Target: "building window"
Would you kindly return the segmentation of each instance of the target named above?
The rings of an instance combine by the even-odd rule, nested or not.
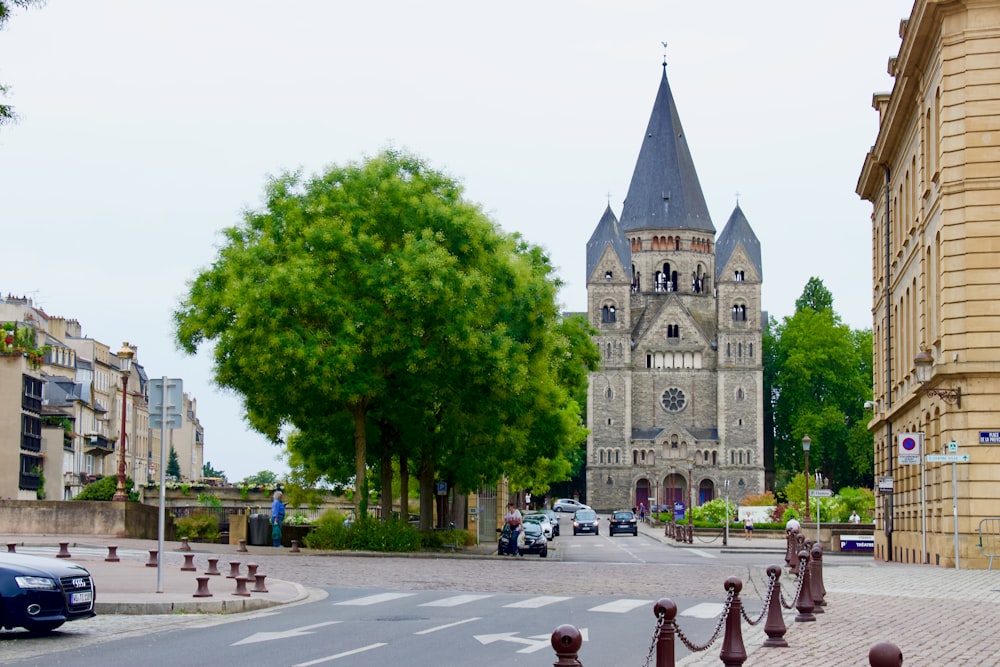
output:
[[[739,401],[743,401],[745,396],[744,397],[744,392],[743,388],[738,388],[736,394],[736,400]]]
[[[686,398],[684,393],[680,388],[673,387],[666,390],[661,397],[661,403],[668,412],[678,412],[684,409],[686,402]]]
[[[613,274],[611,271],[607,271],[605,274],[605,280],[611,280],[613,276]]]
[[[602,323],[616,323],[616,317],[615,306],[611,305],[609,306],[607,305],[602,307],[602,314],[601,319]]]
[[[735,273],[734,277],[735,281],[740,282],[744,281],[744,271],[740,270],[738,270],[733,273]]]

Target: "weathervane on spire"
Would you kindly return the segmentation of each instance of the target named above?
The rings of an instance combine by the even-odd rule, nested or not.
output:
[[[663,60],[663,64],[664,68],[667,64],[666,57],[666,49],[668,44],[666,41],[662,41],[661,43],[664,49]]]
[[[735,193],[736,205],[739,206],[739,200],[740,194],[738,191]]]

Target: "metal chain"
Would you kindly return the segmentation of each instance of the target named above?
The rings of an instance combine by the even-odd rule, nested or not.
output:
[[[665,614],[662,613],[657,615],[657,622],[654,628],[650,645],[645,662],[644,662],[642,667],[649,667],[653,657],[655,648],[663,626],[665,623]]]
[[[723,612],[720,616],[716,627],[711,637],[708,642],[701,646],[693,644],[683,633],[678,625],[676,633],[686,647],[693,652],[699,652],[708,649],[718,637],[728,616],[732,602],[735,596],[735,588],[731,588],[724,603],[724,608]]]
[[[797,576],[797,584],[795,596],[792,599],[791,603],[786,602],[784,595],[779,593],[781,604],[785,609],[795,609],[795,603],[799,598],[804,579],[804,576]],[[799,567],[803,567],[801,563]]]
[[[756,620],[751,620],[746,611],[745,606],[741,606],[741,614],[743,619],[751,626],[759,624],[766,614],[769,607],[771,597],[776,587],[777,577],[776,573],[769,578],[770,581],[767,593],[760,613]]]
[[[710,540],[704,540],[701,536],[695,535],[698,539],[699,542],[708,544],[713,543],[720,539],[724,536],[724,530]]]

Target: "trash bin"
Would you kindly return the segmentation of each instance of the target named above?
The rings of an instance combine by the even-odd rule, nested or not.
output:
[[[248,540],[248,544],[255,546],[266,546],[271,544],[270,525],[270,516],[262,514],[253,514],[249,517]]]

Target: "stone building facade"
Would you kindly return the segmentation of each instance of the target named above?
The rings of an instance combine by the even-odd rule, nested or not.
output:
[[[761,310],[762,267],[759,242],[738,204],[717,239],[669,85],[665,67],[619,221],[609,204],[587,244],[588,319],[599,333],[594,338],[602,353],[602,368],[589,376],[586,502],[599,509],[680,502],[697,505],[727,494],[733,499],[764,491],[762,331],[766,315]]]
[[[894,82],[891,92],[874,95],[873,105],[879,114],[879,132],[862,168],[856,193],[873,204],[872,218],[874,377],[874,405],[869,428],[875,437],[875,474],[886,490],[877,496],[875,558],[952,567],[987,567],[978,545],[980,520],[1000,516],[1000,419],[996,408],[1000,401],[1000,309],[1000,285],[995,278],[1000,270],[1000,2],[993,0],[916,0],[909,18],[900,22],[900,52],[887,63]],[[900,436],[925,445],[912,464],[900,460]],[[925,455],[948,455],[951,442],[969,463],[927,462]],[[921,377],[918,365],[928,368],[928,378]]]

